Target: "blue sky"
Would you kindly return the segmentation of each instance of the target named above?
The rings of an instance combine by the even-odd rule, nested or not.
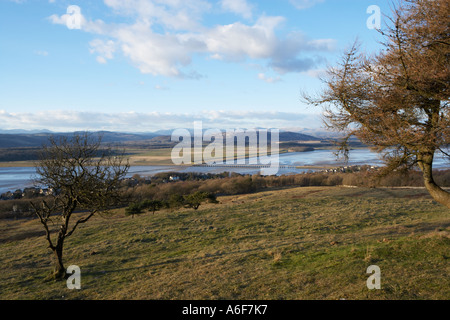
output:
[[[336,63],[342,53],[357,37],[369,53],[378,49],[379,34],[368,28],[366,22],[371,15],[366,12],[370,5],[378,5],[384,15],[390,13],[389,1],[385,0],[170,0],[101,0],[94,1],[39,0],[0,0],[0,129],[48,129],[56,131],[89,130],[109,130],[142,132],[163,129],[192,127],[194,121],[203,121],[204,127],[226,128],[230,127],[303,128],[317,128],[321,126],[319,115],[321,111],[305,105],[300,101],[300,91],[317,92],[322,87],[318,77],[327,67]],[[81,10],[78,16],[67,10],[72,4]]]

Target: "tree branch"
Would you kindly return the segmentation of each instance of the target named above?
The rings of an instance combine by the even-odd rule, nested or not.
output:
[[[96,211],[92,212],[86,217],[80,219],[76,222],[71,231],[65,234],[65,236],[66,238],[72,235],[75,230],[79,224],[82,224],[87,222],[95,213],[95,212]]]

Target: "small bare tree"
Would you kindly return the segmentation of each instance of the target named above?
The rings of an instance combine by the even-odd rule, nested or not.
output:
[[[97,213],[104,213],[121,203],[122,195],[119,188],[121,181],[128,172],[129,164],[110,147],[103,146],[101,136],[85,133],[69,136],[51,137],[48,145],[42,148],[36,167],[37,178],[35,180],[36,184],[48,188],[53,191],[49,197],[39,203],[32,203],[34,210],[46,232],[46,239],[55,259],[55,269],[52,276],[56,279],[63,279],[66,275],[63,263],[63,251],[65,240],[72,235],[79,225],[85,223]],[[72,223],[71,219],[76,212],[76,218]],[[55,224],[59,226],[56,230],[51,227]]]
[[[304,96],[310,104],[325,106],[324,116],[327,127],[346,133],[346,137],[343,141],[341,150],[346,156],[348,152],[348,138],[354,135],[383,155],[386,165],[384,173],[400,170],[406,171],[417,165],[423,173],[424,183],[431,196],[440,203],[450,208],[450,194],[438,186],[433,179],[433,160],[437,152],[450,157],[446,148],[450,145],[450,2],[446,0],[401,0],[395,9],[387,27],[380,31],[384,38],[383,50],[371,57],[360,53],[357,43],[344,55],[340,66],[328,69],[328,75],[324,80],[327,88],[317,97]]]

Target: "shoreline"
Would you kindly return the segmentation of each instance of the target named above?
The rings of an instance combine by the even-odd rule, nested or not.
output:
[[[136,163],[130,164],[130,168],[137,167],[164,167],[185,168],[189,168],[207,166],[205,165],[197,165],[193,164],[187,165],[178,165],[171,163],[160,163],[154,164],[144,163],[134,162]],[[28,161],[18,161],[16,162],[0,162],[0,168],[30,168],[36,166]],[[292,166],[298,169],[311,169],[315,170],[324,169],[336,168],[336,166],[328,165],[317,166],[311,165],[305,166]],[[222,166],[217,164],[215,167],[220,168],[224,168],[228,167],[233,168],[233,165],[226,165]],[[251,169],[253,165],[248,165],[248,168]],[[285,165],[280,165],[280,167],[287,166]],[[215,166],[210,166],[213,167]]]

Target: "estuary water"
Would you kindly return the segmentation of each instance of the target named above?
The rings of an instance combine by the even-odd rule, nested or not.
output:
[[[325,166],[331,166],[335,167],[357,165],[365,165],[382,166],[383,164],[378,155],[368,149],[357,149],[351,151],[349,161],[337,160],[333,150],[317,150],[309,152],[293,153],[285,153],[279,155],[280,168],[277,175],[284,175],[302,173],[308,171],[314,171],[314,169],[294,168],[300,166],[314,166],[318,167]],[[258,174],[261,169],[253,167],[226,167],[214,166],[208,167],[198,166],[177,166],[132,166],[128,173],[129,178],[136,173],[142,176],[150,176],[162,172],[176,171],[177,172],[217,173],[226,172],[234,172],[242,174]],[[6,192],[33,186],[33,179],[36,170],[32,167],[0,167],[0,194]],[[442,156],[437,155],[434,164],[434,169],[450,169],[450,162]]]

